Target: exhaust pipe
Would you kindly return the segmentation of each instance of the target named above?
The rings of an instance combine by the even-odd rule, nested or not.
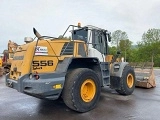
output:
[[[39,33],[34,27],[33,30],[33,31],[36,37],[38,38],[42,37]]]

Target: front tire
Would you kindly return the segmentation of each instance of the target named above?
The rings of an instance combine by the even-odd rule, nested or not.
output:
[[[119,94],[124,95],[131,95],[133,92],[135,88],[135,84],[136,80],[135,82],[135,76],[134,69],[130,66],[127,65],[127,67],[126,65],[123,71],[122,76],[120,80],[120,89],[116,90]]]
[[[87,68],[79,68],[72,71],[67,74],[65,82],[64,87],[62,94],[62,98],[63,98],[65,104],[70,108],[76,111],[81,112],[86,112],[93,109],[96,105],[99,99],[101,90],[100,81],[97,74],[92,70]]]

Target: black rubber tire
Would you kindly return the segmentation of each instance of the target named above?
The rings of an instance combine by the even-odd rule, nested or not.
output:
[[[87,68],[79,68],[72,71],[71,71],[67,74],[63,90],[62,95],[63,100],[66,105],[73,110],[80,112],[86,112],[92,110],[96,105],[99,99],[101,91],[100,81],[97,74],[92,70]],[[90,102],[86,102],[82,99],[80,93],[81,95],[81,87],[85,80],[87,80],[88,79],[92,79],[95,84],[96,88],[96,90],[95,94],[93,98]]]
[[[135,75],[134,69],[130,66],[128,65],[126,66],[125,67],[123,71],[122,76],[120,80],[120,90],[116,90],[119,94],[124,95],[131,95],[133,92],[135,88],[135,82],[136,84]],[[130,73],[133,77],[133,83],[132,87],[129,88],[127,84],[127,77]]]

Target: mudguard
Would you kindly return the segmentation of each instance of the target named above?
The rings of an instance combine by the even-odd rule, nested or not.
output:
[[[113,62],[115,63],[111,64],[111,69],[110,67],[111,71],[110,69],[110,75],[113,76],[118,77],[122,77],[123,70],[126,65],[130,65],[129,64],[128,62]]]

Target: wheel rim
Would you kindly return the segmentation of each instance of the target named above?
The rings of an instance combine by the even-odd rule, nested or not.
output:
[[[86,102],[90,102],[94,97],[96,92],[96,86],[93,80],[92,79],[89,79],[85,80],[81,87],[81,96],[82,100]]]
[[[129,88],[132,88],[134,81],[133,75],[132,74],[128,74],[127,79],[127,84]]]

